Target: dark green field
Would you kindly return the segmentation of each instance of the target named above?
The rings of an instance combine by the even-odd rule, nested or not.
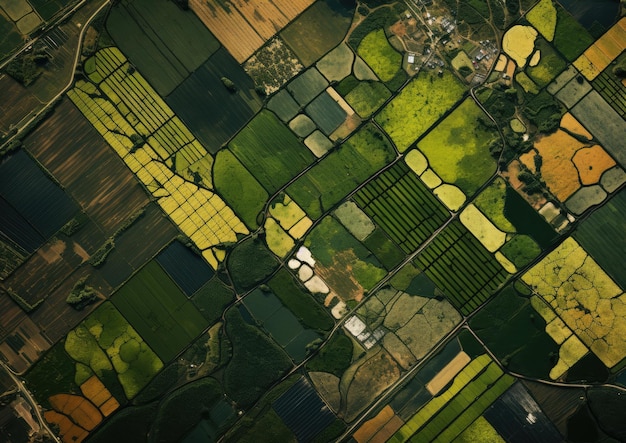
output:
[[[364,127],[350,138],[337,150],[331,153],[300,178],[287,188],[287,192],[307,213],[313,219],[319,218],[323,212],[331,208],[359,185],[369,178],[375,172],[391,162],[395,154],[393,148],[386,138],[372,124]]]
[[[165,363],[175,356],[206,327],[208,323],[193,304],[181,291],[171,279],[155,261],[151,261],[138,273],[131,278],[115,295],[112,299],[113,303]]]
[[[595,260],[622,288],[626,288],[626,274],[624,270],[624,261],[623,256],[626,249],[626,206],[626,190],[622,190],[606,204],[596,211],[578,226],[573,236],[579,243]]]
[[[164,0],[125,0],[118,3],[110,11],[107,22],[107,28],[116,43],[157,91],[162,96],[167,96],[193,72],[203,64],[219,47],[219,43],[196,16],[190,11],[183,11],[172,2]]]
[[[449,217],[449,213],[404,162],[398,162],[360,190],[353,197],[356,203],[407,253],[413,251],[435,232]]]
[[[229,143],[229,148],[241,162],[257,179],[260,183],[269,193],[273,193],[300,172],[314,160],[314,156],[272,112],[262,111]]]
[[[442,289],[449,300],[464,315],[469,314],[485,301],[508,279],[509,275],[495,259],[469,231],[459,221],[453,221],[442,231],[435,238],[416,258],[416,263],[438,287]]]

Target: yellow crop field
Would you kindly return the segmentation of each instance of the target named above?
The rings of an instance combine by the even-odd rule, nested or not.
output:
[[[551,41],[554,39],[557,19],[557,12],[552,0],[541,0],[526,14],[526,18],[530,24],[534,26],[542,35],[546,40]]]
[[[537,32],[533,27],[520,25],[515,25],[508,30],[504,36],[502,41],[503,49],[507,55],[508,55],[514,60],[518,67],[523,68],[526,64],[527,58],[530,56],[534,49],[535,40],[537,36]]]
[[[581,354],[580,345],[569,342],[575,338],[580,338],[584,344],[590,348],[607,367],[611,368],[626,357],[626,294],[586,252],[571,236],[549,254],[540,262],[523,275],[522,280],[530,286],[534,292],[550,304],[556,313],[576,335],[566,340],[562,346],[563,352],[570,356]],[[563,350],[566,345],[572,348],[568,351]]]
[[[500,248],[506,242],[506,233],[500,230],[473,204],[469,204],[458,217],[463,224],[490,252],[494,252]]]
[[[282,258],[283,258],[294,248],[295,244],[294,240],[290,236],[274,219],[268,218],[264,224],[265,229],[266,241],[269,248],[273,253]]]
[[[457,186],[445,183],[443,183],[435,188],[433,192],[449,210],[456,212],[466,201],[466,197],[462,190],[457,187]]]
[[[549,374],[551,379],[556,380],[560,377],[584,356],[588,353],[587,347],[576,336],[572,336],[564,342],[559,349],[559,358],[556,365],[552,369]]]
[[[91,90],[88,82],[79,81],[67,95],[109,143],[157,200],[160,206],[201,251],[203,256],[215,269],[224,256],[223,251],[218,248],[221,243],[237,241],[237,234],[248,234],[247,228],[221,198],[210,190],[212,183],[211,170],[213,159],[198,141],[138,72],[129,73],[127,59],[115,48],[107,48],[98,52],[92,65],[97,67],[105,95],[94,98],[85,91]],[[171,171],[174,164],[184,169],[181,173]],[[125,117],[119,112],[120,108],[131,110]],[[200,185],[196,184],[195,173],[202,179]]]

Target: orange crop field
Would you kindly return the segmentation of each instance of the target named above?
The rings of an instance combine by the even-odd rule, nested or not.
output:
[[[573,115],[569,113],[564,114],[562,118],[560,123],[560,127],[569,131],[576,134],[584,137],[590,141],[593,137],[582,125]]]
[[[88,432],[75,424],[66,416],[55,411],[47,411],[44,413],[44,417],[50,424],[56,424],[59,428],[59,435],[64,443],[80,443],[88,436]]]
[[[578,171],[572,161],[573,156],[578,150],[584,146],[580,141],[563,131],[559,129],[557,132],[540,138],[534,145],[534,149],[519,158],[531,171],[535,172],[534,156],[537,152],[542,156],[541,176],[552,194],[562,202],[579,189],[581,185],[578,176]]]
[[[205,25],[217,38],[238,62],[242,63],[247,59],[268,40],[280,31],[290,22],[315,1],[311,0],[228,0],[224,1],[212,0],[190,0],[189,6]]]
[[[404,423],[400,417],[395,415],[370,439],[368,443],[384,443],[388,441],[395,432],[399,430],[404,424]]]
[[[589,80],[593,80],[598,75],[616,58],[620,55],[623,50],[626,37],[626,18],[623,18],[604,34],[592,45],[574,62],[574,66]]]
[[[87,431],[91,431],[101,422],[103,418],[99,410],[88,400],[83,397],[69,394],[56,394],[49,398],[51,406],[57,411],[71,418],[72,421]]]
[[[104,385],[96,375],[91,377],[80,386],[81,391],[85,397],[93,403],[97,407],[98,407],[103,416],[108,416],[120,406],[118,401],[113,397],[108,389]]]
[[[388,404],[373,418],[363,423],[353,435],[353,438],[359,443],[367,443],[394,415],[394,411]]]
[[[583,185],[588,185],[597,184],[605,171],[616,165],[615,161],[599,144],[591,147],[578,150],[575,154],[572,160],[575,166],[578,170],[580,179]]]

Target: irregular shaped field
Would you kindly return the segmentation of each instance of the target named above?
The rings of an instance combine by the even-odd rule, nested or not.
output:
[[[529,26],[515,25],[506,32],[502,40],[502,45],[503,49],[516,63],[519,68],[523,68],[526,64],[527,58],[533,53],[535,40],[537,36],[537,31],[533,28]]]
[[[464,87],[457,78],[448,71],[444,71],[443,75],[439,77],[433,72],[425,72],[420,74],[409,83],[377,116],[376,120],[389,135],[400,152],[404,152],[409,146],[429,129],[442,115],[461,99],[465,91]]]
[[[598,357],[609,369],[619,363],[626,355],[626,294],[586,252],[573,238],[569,238],[525,274],[522,279],[550,304],[556,312],[574,332]]]

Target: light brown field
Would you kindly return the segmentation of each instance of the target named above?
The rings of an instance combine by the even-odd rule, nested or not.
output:
[[[369,443],[383,443],[387,442],[396,431],[402,427],[404,423],[400,417],[395,414],[369,441]]]
[[[615,161],[600,145],[595,145],[588,148],[582,148],[575,153],[572,161],[578,170],[580,179],[583,185],[597,184],[605,171],[616,165]]]
[[[353,435],[353,438],[359,443],[367,443],[394,415],[394,410],[387,404],[375,417],[363,423]]]
[[[93,430],[102,420],[102,416],[97,408],[88,400],[83,397],[69,394],[56,394],[49,398],[51,406],[58,412],[70,417],[72,421],[87,431]]]
[[[465,352],[461,351],[438,373],[425,386],[430,393],[434,396],[438,394],[471,360],[471,359]]]
[[[291,21],[312,4],[314,0],[234,0],[224,1],[223,6],[216,0],[190,0],[189,5],[194,12],[238,62],[242,63],[247,59],[268,40],[278,33]]]

